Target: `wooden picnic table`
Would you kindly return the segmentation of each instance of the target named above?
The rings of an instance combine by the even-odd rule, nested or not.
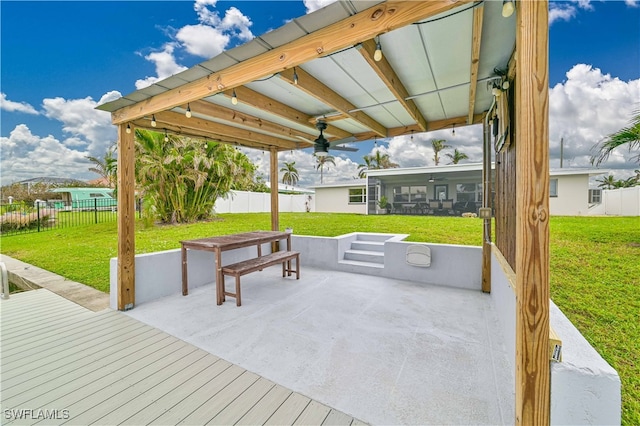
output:
[[[287,251],[291,251],[291,234],[286,232],[274,231],[254,231],[244,233],[234,234],[191,240],[181,241],[182,271],[182,293],[184,296],[188,295],[187,256],[187,250],[200,250],[214,252],[215,256],[216,278],[216,301],[217,305],[221,305],[224,300],[224,290],[222,287],[223,280],[222,273],[222,264],[221,253],[225,251],[246,247],[257,246],[257,257],[262,257],[262,245],[283,240],[287,240]],[[290,263],[287,270],[291,270]]]

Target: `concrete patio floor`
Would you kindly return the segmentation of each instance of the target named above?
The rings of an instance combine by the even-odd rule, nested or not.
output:
[[[300,280],[281,278],[276,267],[242,277],[242,307],[236,307],[235,299],[228,297],[222,306],[215,305],[215,285],[208,285],[193,290],[184,298],[180,293],[138,306],[127,314],[250,371],[372,424],[512,424],[514,420],[514,375],[489,295],[474,291],[427,285],[385,278],[309,268],[303,266]]]

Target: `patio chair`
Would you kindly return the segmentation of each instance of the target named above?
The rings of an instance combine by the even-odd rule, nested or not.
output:
[[[429,200],[428,208],[432,214],[438,214],[438,213],[440,210],[440,201],[438,200]]]
[[[448,214],[452,214],[454,213],[453,206],[453,200],[451,199],[449,200],[443,200],[441,209],[443,213]]]

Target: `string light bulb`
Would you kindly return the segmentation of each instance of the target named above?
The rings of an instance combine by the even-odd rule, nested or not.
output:
[[[164,141],[167,142],[169,142],[169,139],[168,134],[166,128],[165,130]]]
[[[298,85],[298,79],[299,81],[298,75],[296,71],[296,67],[294,67],[293,70],[293,79],[294,85]]]
[[[238,100],[235,89],[233,89],[231,101],[233,105],[237,105],[238,101]]]
[[[125,130],[127,134],[131,134],[131,130],[132,132],[130,124],[128,123],[126,127],[126,130]]]
[[[374,58],[374,61],[379,62],[382,58],[383,54],[382,53],[381,43],[380,42],[379,37],[377,37],[376,46],[376,50],[375,50],[373,58]]]
[[[513,1],[514,0],[503,0],[502,15],[502,16],[506,18],[511,16],[513,14],[515,7]]]
[[[157,126],[156,117],[155,119],[155,114],[153,114],[152,117],[151,122],[151,126],[155,128]]]
[[[452,127],[452,136],[455,136],[455,124],[453,124]]]
[[[191,118],[192,117],[191,108],[190,110],[190,105],[188,102],[187,107],[185,114],[185,115],[187,118]]]

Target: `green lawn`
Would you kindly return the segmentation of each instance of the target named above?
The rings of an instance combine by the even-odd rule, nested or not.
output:
[[[554,301],[605,359],[619,372],[623,385],[623,424],[640,425],[640,259],[640,218],[597,217],[551,217],[551,294]],[[109,280],[108,259],[117,255],[117,223],[99,224],[2,238],[2,253],[108,292]],[[283,213],[280,217],[281,229],[291,226],[296,234],[305,235],[336,236],[355,231],[401,233],[409,234],[410,241],[475,245],[481,245],[482,220],[466,218],[403,216],[370,216],[310,213],[291,214]],[[210,222],[186,225],[145,228],[138,221],[136,233],[136,253],[143,253],[178,248],[180,240],[270,228],[270,214],[225,214]]]

